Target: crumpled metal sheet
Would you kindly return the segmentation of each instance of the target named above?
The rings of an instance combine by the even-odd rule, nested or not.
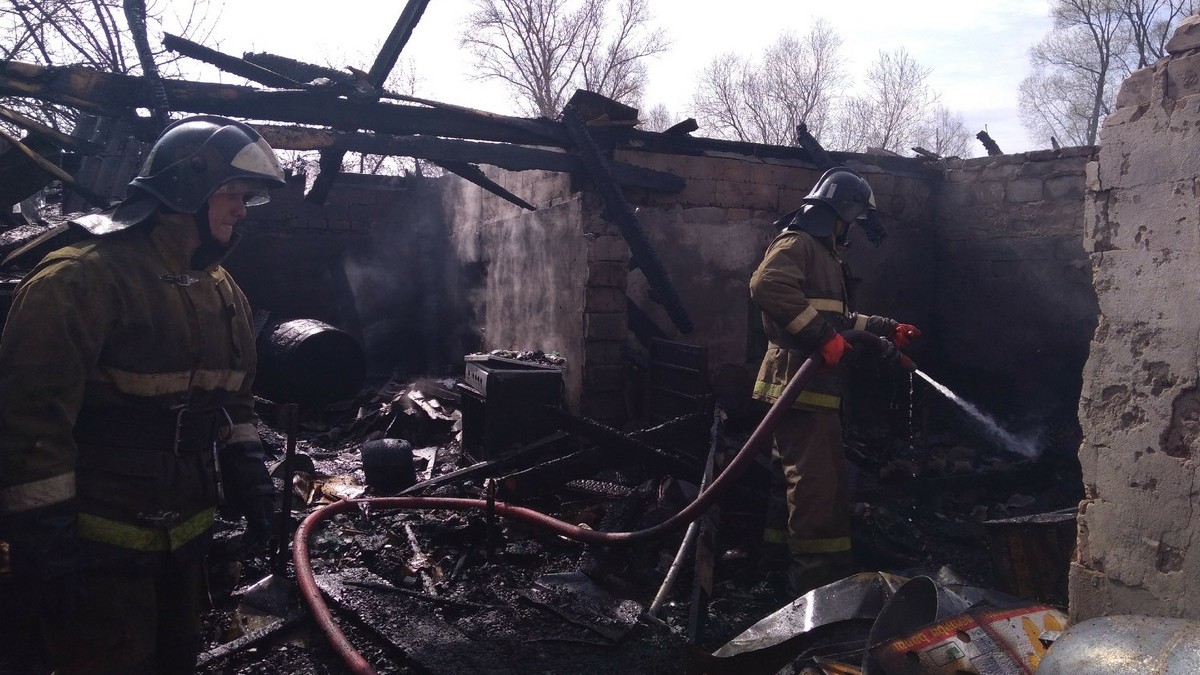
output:
[[[876,619],[887,601],[909,578],[881,572],[864,572],[846,578],[809,592],[753,625],[712,654],[717,657],[731,657],[738,654],[766,649],[828,624],[855,619]]]

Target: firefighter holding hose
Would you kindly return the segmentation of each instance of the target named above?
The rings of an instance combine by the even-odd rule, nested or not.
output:
[[[773,240],[750,281],[751,298],[761,310],[769,345],[759,370],[753,397],[769,403],[775,402],[792,376],[809,357],[818,354],[825,365],[795,402],[773,434],[772,464],[781,467],[786,484],[788,570],[786,587],[794,597],[853,573],[850,532],[850,509],[840,412],[845,374],[839,365],[845,353],[852,348],[839,332],[857,328],[892,340],[902,349],[921,334],[917,328],[885,317],[860,315],[849,310],[844,268],[838,250],[845,246],[850,224],[858,224],[876,246],[885,234],[876,215],[873,193],[867,181],[855,172],[839,166],[826,172],[803,200],[803,206],[777,222],[785,229]]]
[[[265,542],[272,533],[274,491],[255,424],[251,388],[257,356],[247,299],[220,263],[239,236],[232,228],[246,216],[246,207],[267,202],[267,190],[284,185],[283,174],[273,150],[252,127],[226,118],[199,115],[176,122],[160,134],[125,200],[111,210],[80,217],[71,226],[87,231],[83,241],[49,253],[17,289],[0,344],[0,536],[11,544],[12,571],[25,590],[56,672],[191,672],[202,644],[200,615],[208,605],[203,557],[210,543],[219,494],[247,520],[247,540]]]

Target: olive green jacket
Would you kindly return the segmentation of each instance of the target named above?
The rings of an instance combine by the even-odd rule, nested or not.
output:
[[[169,551],[183,556],[204,547],[211,534],[217,491],[213,451],[175,452],[169,436],[156,448],[137,448],[119,440],[105,441],[106,427],[118,436],[143,430],[119,428],[123,419],[172,419],[178,406],[221,410],[223,443],[259,448],[250,388],[255,370],[254,338],[248,301],[217,259],[202,269],[190,269],[188,237],[194,226],[192,216],[157,214],[156,221],[50,252],[17,289],[0,344],[0,518],[63,508],[76,513],[79,538],[99,548],[153,554]],[[84,419],[100,420],[100,433],[80,442],[76,424]],[[270,482],[260,461],[253,480]]]
[[[784,230],[772,242],[750,281],[751,298],[762,311],[763,325],[770,344],[760,367],[753,394],[754,398],[771,403],[777,400],[787,383],[809,356],[836,333],[854,328],[885,336],[894,330],[897,322],[883,317],[862,315],[849,311],[842,263],[835,252],[832,238],[820,240],[803,231]],[[844,372],[842,367],[821,370],[797,399],[795,407],[807,410],[839,410],[844,389]]]

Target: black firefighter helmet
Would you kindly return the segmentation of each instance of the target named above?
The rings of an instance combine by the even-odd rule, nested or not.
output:
[[[190,214],[200,212],[211,195],[224,185],[235,183],[239,192],[248,193],[247,207],[268,202],[268,189],[285,186],[284,175],[274,152],[258,132],[246,124],[221,116],[201,115],[182,119],[168,126],[154,143],[139,173],[129,184],[128,196],[112,210],[80,218],[75,221],[93,234],[104,234],[125,229],[145,220],[161,205],[173,211]]]
[[[878,218],[872,188],[861,175],[845,167],[834,167],[825,172],[802,201],[806,205],[824,205],[832,214],[806,214],[807,209],[798,209],[780,220],[787,226],[808,231],[816,227],[820,232],[810,232],[816,236],[828,236],[833,233],[832,219],[821,215],[835,215],[837,219],[848,224],[858,224],[873,245],[878,245],[887,234]]]

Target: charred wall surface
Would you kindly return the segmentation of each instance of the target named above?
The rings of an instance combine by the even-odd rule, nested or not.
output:
[[[1085,370],[1079,411],[1084,437],[1080,452],[1087,498],[1081,503],[1076,559],[1071,568],[1071,612],[1073,621],[1106,614],[1144,614],[1200,618],[1200,548],[1193,547],[1200,509],[1196,477],[1200,400],[1197,395],[1200,324],[1198,274],[1200,270],[1200,157],[1195,153],[1200,141],[1200,16],[1184,21],[1168,45],[1169,57],[1128,77],[1119,92],[1115,110],[1104,122],[1098,161],[1088,167],[1086,237],[1101,314]]]
[[[602,419],[619,420],[636,411],[640,394],[629,386],[638,374],[624,355],[644,349],[631,326],[644,315],[662,337],[706,348],[714,392],[735,410],[747,402],[763,348],[759,315],[748,299],[747,281],[776,231],[772,222],[798,205],[821,172],[805,162],[757,157],[686,155],[622,150],[615,160],[681,176],[687,185],[679,194],[627,188],[624,192],[696,326],[690,334],[679,333],[639,270],[629,270],[630,250],[615,228],[602,218],[603,205],[585,181],[575,185],[565,174],[492,171],[494,179],[539,207],[538,212],[524,212],[462,181],[450,179],[446,202],[461,269],[475,270],[476,280],[464,278],[461,303],[474,313],[485,349],[555,349],[567,358],[568,401],[574,409]],[[926,328],[927,337],[911,353],[920,365],[989,410],[1001,410],[1004,423],[1068,426],[1065,443],[1074,448],[1079,436],[1075,416],[1082,368],[1096,320],[1096,301],[1082,244],[1084,166],[1094,151],[1091,147],[972,160],[890,161],[881,167],[872,156],[848,155],[839,160],[864,174],[872,184],[889,236],[876,248],[855,230],[845,257],[856,280],[853,302],[858,311],[885,315]]]
[[[371,369],[384,374],[394,369],[419,374],[449,361],[454,339],[447,339],[453,327],[452,318],[441,310],[446,297],[440,259],[449,254],[436,187],[421,179],[342,174],[324,206],[303,200],[304,176],[291,177],[288,186],[272,193],[272,202],[249,210],[241,241],[226,262],[256,311],[269,311],[272,319],[315,318],[349,332],[363,342]]]
[[[1079,438],[1075,417],[1082,373],[1098,311],[1087,257],[1080,234],[1084,219],[1084,168],[1097,149],[1080,147],[964,160],[948,159],[936,196],[933,221],[934,321],[930,337],[937,344],[937,358],[925,364],[933,375],[969,400],[980,402],[1010,428],[1022,434],[1041,435],[1044,450],[1064,456],[1074,452]]]
[[[566,398],[574,406],[581,406],[588,339],[625,334],[624,313],[607,306],[608,312],[588,312],[591,286],[605,284],[623,294],[624,270],[619,261],[606,266],[591,251],[598,237],[590,231],[583,204],[584,196],[572,189],[569,174],[531,171],[518,173],[494,172],[497,182],[539,208],[531,212],[509,204],[464,181],[451,181],[446,192],[445,201],[453,246],[458,256],[456,272],[463,283],[456,303],[462,316],[471,317],[482,349],[558,351],[566,360],[564,383]]]

